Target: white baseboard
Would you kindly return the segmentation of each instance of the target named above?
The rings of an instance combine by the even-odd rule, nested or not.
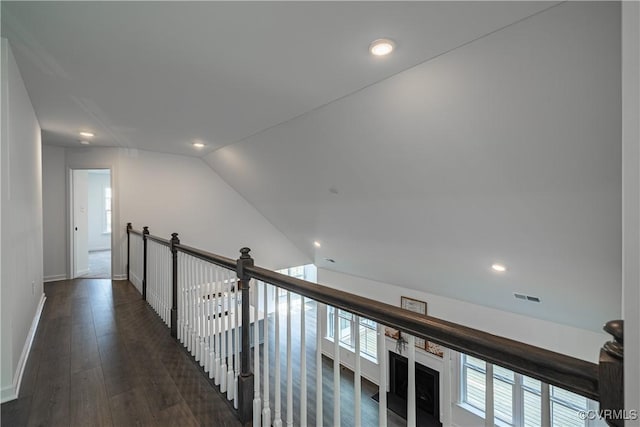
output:
[[[61,274],[57,275],[46,276],[43,278],[43,282],[51,282],[55,281],[66,280],[67,279],[67,275],[65,274]]]
[[[116,280],[118,281],[123,280],[127,280],[127,278],[126,274],[122,274],[118,275],[114,275],[112,276],[112,280]]]
[[[1,390],[0,400],[1,404],[14,399],[18,397],[22,379],[38,325],[45,302],[46,298],[44,292],[39,303],[33,320],[20,357],[13,380],[13,385],[5,387]]]

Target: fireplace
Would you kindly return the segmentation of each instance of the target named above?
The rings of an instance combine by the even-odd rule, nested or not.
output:
[[[417,424],[420,426],[441,426],[439,418],[440,408],[439,372],[429,368],[419,363],[415,363],[416,381],[415,379],[417,415]],[[388,394],[388,399],[390,410],[392,405],[399,408],[393,411],[406,418],[406,411],[408,384],[408,359],[394,352],[389,351],[389,384],[390,390]]]

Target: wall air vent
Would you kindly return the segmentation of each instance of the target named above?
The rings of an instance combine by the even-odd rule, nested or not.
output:
[[[541,301],[539,297],[531,296],[518,293],[514,293],[514,297],[517,299],[530,302],[540,303]]]

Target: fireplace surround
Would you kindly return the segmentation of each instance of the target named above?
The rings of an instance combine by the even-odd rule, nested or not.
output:
[[[420,426],[442,426],[439,419],[440,411],[440,399],[439,372],[425,366],[416,362],[415,367],[416,379],[415,383],[416,395],[417,424]],[[398,406],[398,410],[394,410],[399,415],[406,417],[406,408],[408,385],[408,359],[405,357],[394,352],[389,351],[389,386],[388,401],[391,409],[393,410],[391,406]]]

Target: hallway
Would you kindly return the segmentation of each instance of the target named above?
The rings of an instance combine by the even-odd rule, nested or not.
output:
[[[171,338],[166,327],[129,282],[94,279],[80,279],[45,284],[46,302],[26,367],[18,399],[2,405],[2,426],[127,426],[142,425],[165,426],[192,426],[200,425],[233,426],[240,425],[226,403],[210,385],[177,342]]]

